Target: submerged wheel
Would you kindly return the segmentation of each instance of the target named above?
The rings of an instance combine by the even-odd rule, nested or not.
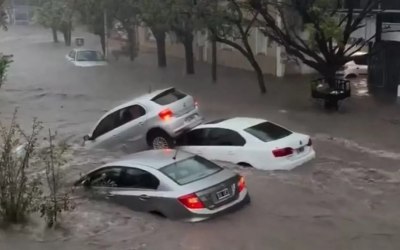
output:
[[[157,131],[150,133],[148,137],[148,143],[151,148],[156,149],[163,149],[172,148],[173,146],[173,139],[166,133],[162,131]]]
[[[249,164],[244,162],[241,162],[236,165],[238,165],[245,168],[253,168],[253,166]]]

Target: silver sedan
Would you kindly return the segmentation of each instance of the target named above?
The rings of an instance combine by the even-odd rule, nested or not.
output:
[[[165,149],[163,150],[147,151],[131,155],[121,160],[107,164],[90,172],[75,183],[75,186],[81,186],[84,190],[99,198],[103,198],[138,211],[148,212],[161,215],[173,219],[181,219],[186,221],[195,222],[204,220],[229,211],[235,210],[250,202],[250,198],[247,190],[245,181],[243,177],[229,170],[223,168],[204,158],[181,151]]]

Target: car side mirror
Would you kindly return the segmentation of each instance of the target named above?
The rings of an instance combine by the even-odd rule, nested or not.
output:
[[[90,183],[90,179],[88,178],[82,181],[82,185],[87,188],[91,186]]]
[[[89,141],[93,139],[88,135],[85,135],[83,138],[83,140],[86,141],[84,142]]]

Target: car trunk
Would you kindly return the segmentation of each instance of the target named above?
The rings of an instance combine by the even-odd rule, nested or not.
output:
[[[305,154],[309,151],[309,147],[307,146],[309,142],[310,138],[309,136],[297,133],[292,133],[292,134],[279,140],[272,142],[278,148],[292,148],[293,150],[293,154],[289,156],[293,159],[300,157]]]
[[[170,109],[173,113],[175,117],[179,117],[184,115],[194,110],[196,107],[194,99],[190,96],[183,93],[175,89],[176,88],[172,88],[162,92],[153,98],[152,97],[152,101],[160,105]]]
[[[184,115],[194,110],[195,108],[195,102],[193,98],[194,97],[188,96],[185,97],[172,103],[167,105],[168,108],[170,108],[174,115],[174,116],[179,117]]]
[[[200,190],[195,193],[208,209],[212,210],[222,206],[231,202],[237,199],[239,194],[238,189],[238,185],[239,177],[238,175],[226,170],[223,170],[215,174],[206,178],[193,183],[189,184],[188,189]]]

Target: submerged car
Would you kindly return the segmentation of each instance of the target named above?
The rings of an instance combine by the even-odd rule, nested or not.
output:
[[[224,161],[248,167],[252,167],[263,170],[290,170],[315,158],[315,154],[310,136],[294,132],[280,126],[269,121],[261,119],[239,117],[230,119],[223,119],[201,125],[178,138],[176,142],[176,149],[182,150],[203,156],[211,160]]]
[[[357,52],[352,56],[353,60],[345,64],[336,74],[337,77],[343,77],[347,79],[355,78],[361,76],[367,76],[368,74],[368,54],[365,52]]]
[[[146,151],[131,155],[118,161],[110,163],[92,171],[76,182],[75,186],[83,187],[84,191],[99,199],[106,199],[137,211],[148,212],[174,219],[179,219],[191,222],[201,221],[229,211],[233,211],[250,202],[250,198],[247,190],[245,181],[243,177],[202,157],[185,152],[167,149]]]
[[[76,66],[81,67],[86,67],[103,66],[107,65],[107,62],[101,52],[97,51],[98,50],[82,49],[73,49],[66,55],[66,59],[70,62]]]
[[[174,138],[202,123],[203,119],[199,112],[198,106],[193,97],[174,88],[162,89],[139,97],[125,103],[107,112],[97,123],[90,134],[84,137],[85,143],[89,147],[113,147],[117,145],[125,145],[131,150],[142,150],[150,148],[159,149],[173,147]]]

